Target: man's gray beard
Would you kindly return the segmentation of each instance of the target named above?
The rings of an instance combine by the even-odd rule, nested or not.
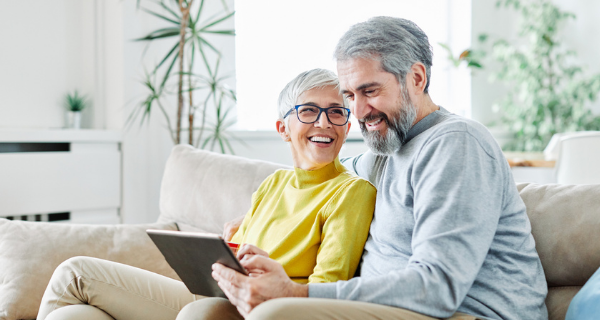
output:
[[[402,146],[405,142],[408,132],[411,128],[417,116],[416,108],[412,102],[408,94],[408,90],[402,87],[402,98],[399,110],[391,114],[391,119],[382,113],[371,115],[374,118],[381,116],[386,123],[388,127],[384,136],[378,131],[367,131],[364,121],[359,121],[360,127],[367,146],[371,149],[373,153],[381,155],[390,155],[399,151]],[[369,122],[369,115],[363,119]]]

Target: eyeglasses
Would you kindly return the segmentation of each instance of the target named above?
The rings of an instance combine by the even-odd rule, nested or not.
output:
[[[288,116],[295,110],[299,121],[306,124],[310,124],[314,123],[318,121],[322,113],[324,112],[328,120],[332,125],[341,126],[345,125],[348,121],[350,115],[350,111],[348,108],[338,107],[321,108],[317,106],[313,105],[296,105],[285,114],[284,119]]]

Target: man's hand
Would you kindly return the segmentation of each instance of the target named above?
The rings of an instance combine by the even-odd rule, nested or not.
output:
[[[226,241],[230,241],[233,236],[237,231],[242,223],[245,216],[241,216],[237,218],[228,222],[224,224],[223,239]]]
[[[295,283],[289,278],[280,264],[274,260],[261,255],[251,255],[247,254],[241,262],[243,267],[253,275],[247,276],[222,265],[217,263],[213,264],[213,269],[212,276],[229,299],[232,304],[235,305],[240,314],[245,317],[257,306],[261,303],[274,298],[285,297],[308,297],[308,286]]]
[[[241,244],[241,246],[238,250],[236,255],[238,259],[240,261],[246,257],[250,257],[253,255],[258,255],[263,256],[268,258],[269,254],[265,251],[253,245],[249,244]]]
[[[237,253],[237,257],[244,266],[243,260],[244,261],[255,255],[265,256],[263,257],[269,258],[269,253],[253,245],[249,244],[242,244],[240,248]],[[251,269],[245,268],[250,277],[255,277],[264,272],[260,269]]]

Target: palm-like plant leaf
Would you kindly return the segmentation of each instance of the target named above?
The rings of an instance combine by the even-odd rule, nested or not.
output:
[[[174,20],[176,20],[180,17],[177,12],[176,12],[169,7],[169,6],[164,3],[164,1],[162,1],[161,0],[160,5],[162,8],[173,16]],[[179,22],[176,23],[179,24]]]
[[[147,35],[141,38],[134,39],[134,41],[150,41],[159,39],[168,38],[175,36],[178,36],[180,31],[179,28],[175,27],[170,27],[168,28],[164,28],[153,31]]]
[[[232,12],[214,21],[208,23],[199,29],[202,31],[206,31],[209,28],[224,21],[225,20],[233,16],[235,12]]]
[[[179,127],[179,114],[177,132],[171,129],[168,114],[163,106],[163,96],[174,93],[170,84],[170,80],[175,74],[181,83],[177,88],[177,94],[182,102],[184,92],[189,94],[189,130],[200,130],[196,144],[206,140],[201,138],[206,122],[207,111],[212,104],[215,108],[216,116],[215,126],[210,126],[211,148],[218,144],[222,152],[233,151],[226,137],[225,131],[231,124],[225,119],[229,114],[229,110],[223,111],[222,106],[225,98],[236,101],[235,92],[221,83],[226,77],[218,76],[221,52],[204,36],[209,34],[216,35],[235,35],[234,30],[224,29],[212,29],[234,16],[227,7],[226,3],[222,2],[223,6],[227,11],[216,14],[202,21],[202,16],[205,6],[205,0],[198,0],[194,7],[190,7],[194,0],[184,0],[180,9],[178,0],[164,0],[156,3],[163,12],[142,8],[144,12],[173,26],[155,30],[136,40],[150,43],[155,40],[166,39],[173,39],[174,43],[155,66],[151,74],[146,74],[145,87],[149,92],[146,97],[131,114],[127,120],[140,118],[141,123],[146,122],[152,109],[158,107],[167,119],[172,138],[179,130],[186,130]],[[194,74],[194,66],[198,60],[197,54],[199,54],[207,76]],[[201,111],[202,116],[201,120],[202,124],[198,129],[193,127],[195,111]],[[194,105],[192,92],[206,92],[205,98],[199,99],[202,103]],[[207,50],[213,52],[218,56],[214,67],[207,55]],[[174,67],[178,61],[179,70],[174,71]],[[187,13],[188,8],[196,11]],[[181,33],[185,26],[185,36]],[[161,79],[156,86],[156,78]]]
[[[155,12],[151,10],[143,8],[142,10],[152,15],[168,22],[170,22],[176,25],[179,25],[179,21],[175,20],[178,18],[178,15],[173,12],[175,11],[169,11],[169,12],[174,14],[174,18],[173,19],[165,16],[161,14]]]

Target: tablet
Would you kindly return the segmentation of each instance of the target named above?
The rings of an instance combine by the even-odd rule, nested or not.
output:
[[[247,274],[246,270],[243,268],[233,252],[228,245],[219,235],[215,234],[149,229],[146,232],[161,252],[167,261],[188,288],[191,293],[204,296],[213,297],[225,297],[225,295],[211,275],[212,271],[212,264],[218,262],[243,274]]]

